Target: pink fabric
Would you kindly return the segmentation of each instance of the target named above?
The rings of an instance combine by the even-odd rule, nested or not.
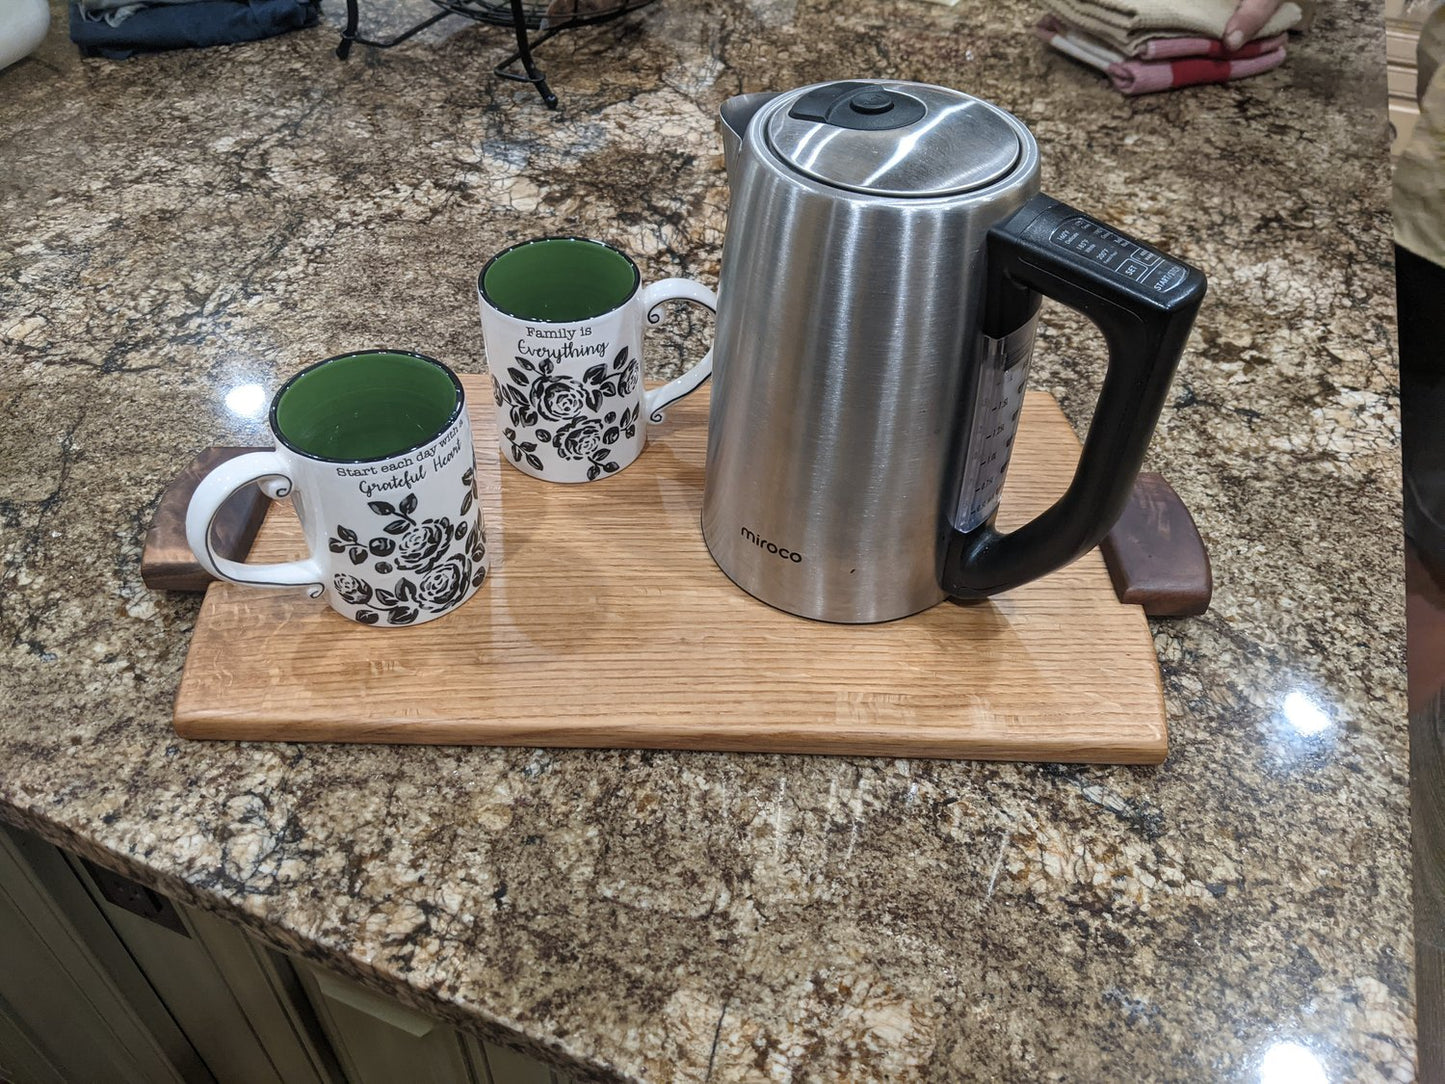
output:
[[[1285,47],[1289,34],[1282,33],[1268,38],[1260,38],[1246,43],[1237,50],[1230,51],[1221,40],[1187,36],[1154,38],[1140,43],[1133,57],[1140,60],[1153,61],[1198,56],[1228,60],[1253,58]],[[1036,31],[1043,40],[1053,45],[1052,38],[1058,35],[1064,35],[1091,45],[1101,52],[1117,53],[1120,60],[1130,59],[1115,45],[1097,38],[1082,29],[1071,26],[1052,14],[1044,16],[1036,26]]]
[[[1107,72],[1115,88],[1125,95],[1134,96],[1188,86],[1226,82],[1258,75],[1278,67],[1285,59],[1285,48],[1278,48],[1251,58],[1228,60],[1194,57],[1162,61],[1147,61],[1132,59],[1110,65]]]
[[[1228,51],[1220,40],[1200,38],[1157,38],[1141,44],[1139,56],[1126,56],[1115,48],[1053,16],[1046,16],[1035,28],[1038,35],[1053,48],[1107,74],[1115,88],[1125,95],[1139,95],[1187,86],[1225,82],[1261,74],[1279,66],[1284,61],[1286,35],[1256,40],[1234,51]]]

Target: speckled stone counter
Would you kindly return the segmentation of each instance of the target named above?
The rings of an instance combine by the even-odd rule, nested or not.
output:
[[[1375,4],[1333,2],[1279,71],[1246,83],[1129,100],[1035,41],[1027,2],[664,0],[623,22],[556,38],[541,54],[563,108],[548,114],[529,87],[492,79],[505,32],[445,23],[390,51],[335,59],[341,5],[316,29],[252,45],[115,62],[78,60],[58,25],[39,57],[0,74],[0,815],[399,996],[582,1076],[657,1080],[1268,1079],[1281,1066],[1317,1065],[1329,1080],[1407,1079],[1414,1047],[1398,466],[1383,33]],[[269,392],[304,363],[363,345],[405,346],[481,372],[473,275],[490,252],[535,233],[591,233],[632,250],[648,274],[716,279],[727,198],[713,118],[727,95],[848,75],[942,82],[999,102],[1034,128],[1049,190],[1201,266],[1212,287],[1149,458],[1191,505],[1213,556],[1218,592],[1207,617],[1155,625],[1173,742],[1158,769],[596,751],[186,743],[168,720],[198,600],[148,593],[138,575],[142,538],[160,489],[202,446],[264,440],[250,384]],[[1103,349],[1086,323],[1051,308],[1031,376],[1085,425],[1098,385]],[[403,10],[363,9],[374,34],[430,10],[423,0]],[[654,376],[683,363],[681,335],[654,343]]]

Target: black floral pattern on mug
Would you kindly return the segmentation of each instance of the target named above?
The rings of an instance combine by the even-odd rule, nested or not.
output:
[[[554,422],[566,421],[582,411],[587,402],[587,393],[579,382],[567,376],[541,375],[531,383],[528,392],[528,401],[541,419]]]
[[[472,564],[470,583],[473,588],[480,587],[486,578],[487,572],[484,562],[487,553],[484,528],[479,527],[468,534],[459,530],[457,538],[465,541],[467,554]],[[465,515],[472,506],[476,497],[476,486],[475,455],[472,466],[463,476],[463,481],[468,487],[468,491],[464,497],[461,508],[461,515]],[[464,522],[461,526],[470,527],[469,523]]]
[[[539,471],[544,469],[542,461],[536,454],[537,445],[536,441],[524,441],[520,440],[515,430],[510,427],[503,427],[503,437],[508,443],[512,456],[514,460],[524,460]],[[539,430],[538,436],[543,432]]]
[[[428,573],[445,556],[451,541],[452,526],[449,517],[427,519],[400,538],[393,561],[396,568],[420,574]]]
[[[358,534],[353,530],[342,525],[338,525],[334,534],[329,537],[328,545],[331,553],[346,553],[353,566],[365,563],[368,557],[368,548],[360,542]]]
[[[616,442],[622,435],[630,439],[635,436],[637,423],[640,415],[640,404],[622,411],[620,416],[611,411],[604,415],[603,420],[609,427],[604,433],[604,441],[610,444]]]
[[[476,481],[475,453],[473,453],[472,464],[464,474],[462,480],[467,489],[459,510],[459,516],[466,516],[477,498]]]
[[[511,426],[503,425],[502,434],[512,460],[545,474],[546,466],[537,452],[540,446],[550,446],[563,462],[588,462],[586,476],[589,481],[621,469],[613,454],[619,441],[636,437],[640,407],[597,414],[607,399],[635,394],[640,382],[640,360],[631,356],[628,346],[623,346],[611,361],[592,365],[579,379],[558,374],[551,360],[535,361],[518,355],[506,372],[506,381],[493,377],[496,404],[506,410]]]
[[[333,585],[341,597],[349,603],[372,607],[357,612],[356,620],[366,624],[376,624],[384,614],[389,625],[404,625],[414,622],[420,611],[415,604],[416,588],[406,577],[399,580],[395,590],[373,587],[355,577],[343,574],[334,576]]]
[[[421,601],[435,611],[445,610],[460,601],[470,587],[472,575],[472,562],[466,553],[459,553],[451,555],[418,583],[417,588]]]
[[[488,570],[483,563],[486,556],[485,531],[479,530],[473,534],[471,547],[468,554],[472,561],[474,570],[471,581],[473,587],[479,587],[484,581]]]
[[[602,447],[603,439],[603,428],[600,419],[583,416],[572,419],[559,428],[554,436],[549,434],[552,444],[562,459],[575,461],[586,459]]]
[[[534,426],[539,418],[537,407],[532,403],[531,390],[534,376],[550,377],[554,367],[551,361],[534,362],[528,358],[516,356],[514,365],[507,369],[507,381],[503,383],[494,377],[494,393],[499,406],[506,405],[513,427]]]
[[[339,596],[349,603],[356,605],[364,605],[370,601],[372,596],[372,588],[364,581],[352,575],[338,573],[334,578],[334,586]]]
[[[640,363],[634,359],[617,378],[617,390],[619,395],[624,396],[631,395],[638,387],[640,376]]]
[[[476,498],[475,457],[462,478],[464,488],[455,525],[449,516],[415,519],[418,499],[409,492],[398,502],[374,500],[367,503],[371,512],[387,519],[381,533],[364,543],[356,530],[340,524],[329,541],[332,552],[346,552],[353,565],[360,566],[375,558],[370,570],[377,575],[405,572],[388,588],[355,574],[337,573],[331,583],[338,597],[358,608],[354,616],[359,623],[399,626],[414,623],[422,613],[441,614],[458,604],[472,588],[480,587],[486,576],[484,530],[473,528]]]
[[[603,473],[613,473],[620,469],[619,464],[611,460],[613,445],[606,438],[610,432],[615,442],[615,430],[604,430],[602,421],[595,418],[583,416],[566,423],[551,438],[551,443],[561,459],[569,461],[590,461],[586,477],[592,481]]]
[[[623,346],[610,364],[599,364],[591,367],[583,375],[582,379],[587,391],[587,405],[590,410],[598,410],[604,397],[630,394],[636,388],[638,375],[638,362],[630,359],[629,347]]]

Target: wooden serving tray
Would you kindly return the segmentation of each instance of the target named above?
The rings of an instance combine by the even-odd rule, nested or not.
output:
[[[1152,637],[1141,607],[1119,603],[1098,550],[1051,576],[983,603],[943,603],[916,617],[880,625],[850,626],[812,622],[771,609],[734,586],[713,563],[699,532],[709,389],[672,406],[639,461],[612,478],[570,487],[527,478],[501,461],[495,445],[492,399],[485,377],[465,377],[476,442],[492,574],[473,600],[441,620],[413,628],[379,629],[350,623],[300,590],[266,591],[219,582],[209,587],[196,625],[175,706],[175,730],[185,738],[614,747],[1157,764],[1168,752],[1162,688]],[[1053,501],[1071,478],[1079,443],[1052,397],[1028,393],[999,523],[1016,526]],[[250,554],[253,561],[286,561],[302,554],[300,528],[288,506],[276,505],[266,518]]]

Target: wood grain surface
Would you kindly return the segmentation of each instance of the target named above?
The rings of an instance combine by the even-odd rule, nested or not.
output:
[[[479,593],[451,616],[416,628],[380,629],[355,625],[298,590],[263,591],[221,582],[210,586],[197,622],[175,707],[176,732],[191,738],[658,748],[1154,764],[1168,751],[1162,691],[1152,638],[1141,608],[1119,603],[1098,551],[1042,580],[979,604],[944,603],[909,619],[872,626],[830,625],[783,614],[745,595],[714,566],[699,529],[708,405],[707,388],[671,408],[636,464],[601,482],[569,487],[530,479],[499,461],[486,378],[464,377],[473,421],[492,571]],[[1077,458],[1078,441],[1052,398],[1029,392],[999,521],[1005,528],[1025,521],[1063,491]],[[276,506],[261,527],[250,560],[272,562],[302,555],[300,529],[288,507]]]
[[[220,464],[244,454],[268,449],[250,447],[214,447],[203,450],[167,489],[161,498],[145,541],[141,563],[142,582],[151,590],[202,592],[215,580],[197,561],[186,540],[185,517],[192,495],[202,479]],[[231,495],[222,505],[213,520],[212,541],[218,555],[231,560],[245,560],[266,513],[269,502],[256,485],[249,485]]]
[[[1161,475],[1144,471],[1137,478],[1124,511],[1099,548],[1120,601],[1140,605],[1150,617],[1175,617],[1196,616],[1206,612],[1212,598],[1213,582],[1211,562],[1196,525],[1183,501]]]

